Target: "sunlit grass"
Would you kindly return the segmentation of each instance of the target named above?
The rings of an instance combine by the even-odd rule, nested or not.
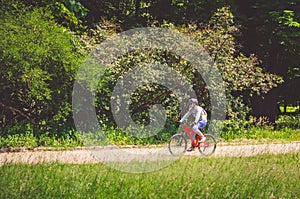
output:
[[[300,160],[300,153],[295,154],[275,155],[264,155],[253,157],[217,158],[207,158],[185,157],[156,172],[136,174],[124,173],[113,169],[101,164],[73,165],[61,164],[57,163],[33,165],[20,164],[4,165],[0,168],[0,198],[300,198],[300,172],[299,168]]]

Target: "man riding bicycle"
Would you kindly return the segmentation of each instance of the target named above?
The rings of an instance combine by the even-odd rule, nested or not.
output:
[[[192,127],[194,131],[195,131],[203,138],[198,142],[203,142],[207,139],[206,138],[202,133],[200,130],[201,129],[205,127],[207,123],[207,114],[205,110],[200,106],[198,105],[198,101],[196,98],[192,98],[190,99],[189,100],[189,110],[182,118],[179,122],[181,123],[186,119],[187,119],[192,113],[195,118],[192,124],[193,127]],[[193,143],[190,148],[186,151],[193,151],[194,149]]]

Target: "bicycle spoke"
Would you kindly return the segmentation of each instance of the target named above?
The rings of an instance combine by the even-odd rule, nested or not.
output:
[[[180,134],[175,134],[177,135],[172,136],[169,142],[169,150],[171,154],[176,155],[182,155],[185,151],[187,147],[187,143],[185,138]]]
[[[209,134],[207,134],[205,135],[206,139],[202,144],[201,142],[199,149],[200,153],[202,153],[204,155],[209,155],[213,154],[216,148],[216,139],[214,138],[215,137]]]

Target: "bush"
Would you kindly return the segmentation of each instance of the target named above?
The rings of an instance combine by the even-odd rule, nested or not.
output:
[[[300,128],[300,118],[299,114],[298,116],[293,116],[281,115],[276,121],[276,129],[282,129],[287,128],[296,129]]]
[[[220,134],[220,138],[226,141],[231,141],[237,139],[247,139],[258,140],[258,141],[262,139],[277,140],[292,141],[299,140],[300,138],[299,120],[299,116],[281,116],[276,122],[276,128],[267,121],[266,118],[251,118],[248,120],[226,120],[223,128]]]
[[[11,134],[4,136],[0,136],[0,148],[13,147],[15,148],[22,147],[34,148],[39,146],[48,147],[61,147],[65,148],[69,147],[82,146],[82,141],[80,137],[79,136],[78,132],[72,132],[74,131],[67,132],[62,135],[47,132],[38,136],[34,135],[32,130],[28,130],[24,133],[18,134]]]
[[[61,131],[67,126],[72,126],[71,103],[71,99],[73,83],[77,70],[83,60],[85,53],[78,39],[70,32],[65,28],[57,24],[51,20],[51,13],[42,8],[25,8],[25,6],[19,3],[13,3],[9,1],[1,1],[0,12],[0,33],[1,37],[0,44],[0,59],[1,63],[0,70],[0,91],[1,95],[0,106],[0,113],[1,135],[20,133],[16,128],[14,132],[10,131],[24,123],[33,125],[39,130],[34,132],[35,134],[50,131]]]
[[[38,146],[37,140],[32,133],[28,132],[24,134],[19,134],[9,135],[6,137],[0,137],[0,148],[11,147],[26,147],[33,148]]]
[[[37,140],[38,140],[38,144],[39,146],[58,147],[69,147],[82,146],[82,140],[80,137],[78,132],[70,130],[70,131],[65,132],[63,133],[59,133],[62,135],[60,135],[57,133],[53,133],[47,132],[43,134],[40,135]]]

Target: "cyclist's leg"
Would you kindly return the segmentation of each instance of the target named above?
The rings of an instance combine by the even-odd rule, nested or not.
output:
[[[192,134],[194,135],[192,136],[194,139],[195,140],[197,136],[198,135],[202,137],[203,137],[203,135],[199,128],[198,127],[198,123],[192,127],[192,129],[196,132]]]
[[[195,125],[193,126],[193,130],[199,135],[202,137],[204,136],[200,130],[200,129],[204,127],[206,124],[206,122],[204,125],[202,121],[200,121]],[[200,127],[201,125],[201,128]]]
[[[193,151],[194,149],[194,145],[193,144],[195,139],[197,135],[195,133],[191,132],[191,145],[189,149],[186,150],[189,151]],[[199,132],[197,124],[193,126],[192,128],[198,135]]]
[[[200,133],[198,134],[203,138],[199,141],[201,142],[205,141],[205,138],[203,134],[200,129],[204,128],[206,126],[207,122],[208,121],[202,120],[201,120],[197,123],[197,127],[198,131],[196,131]]]

